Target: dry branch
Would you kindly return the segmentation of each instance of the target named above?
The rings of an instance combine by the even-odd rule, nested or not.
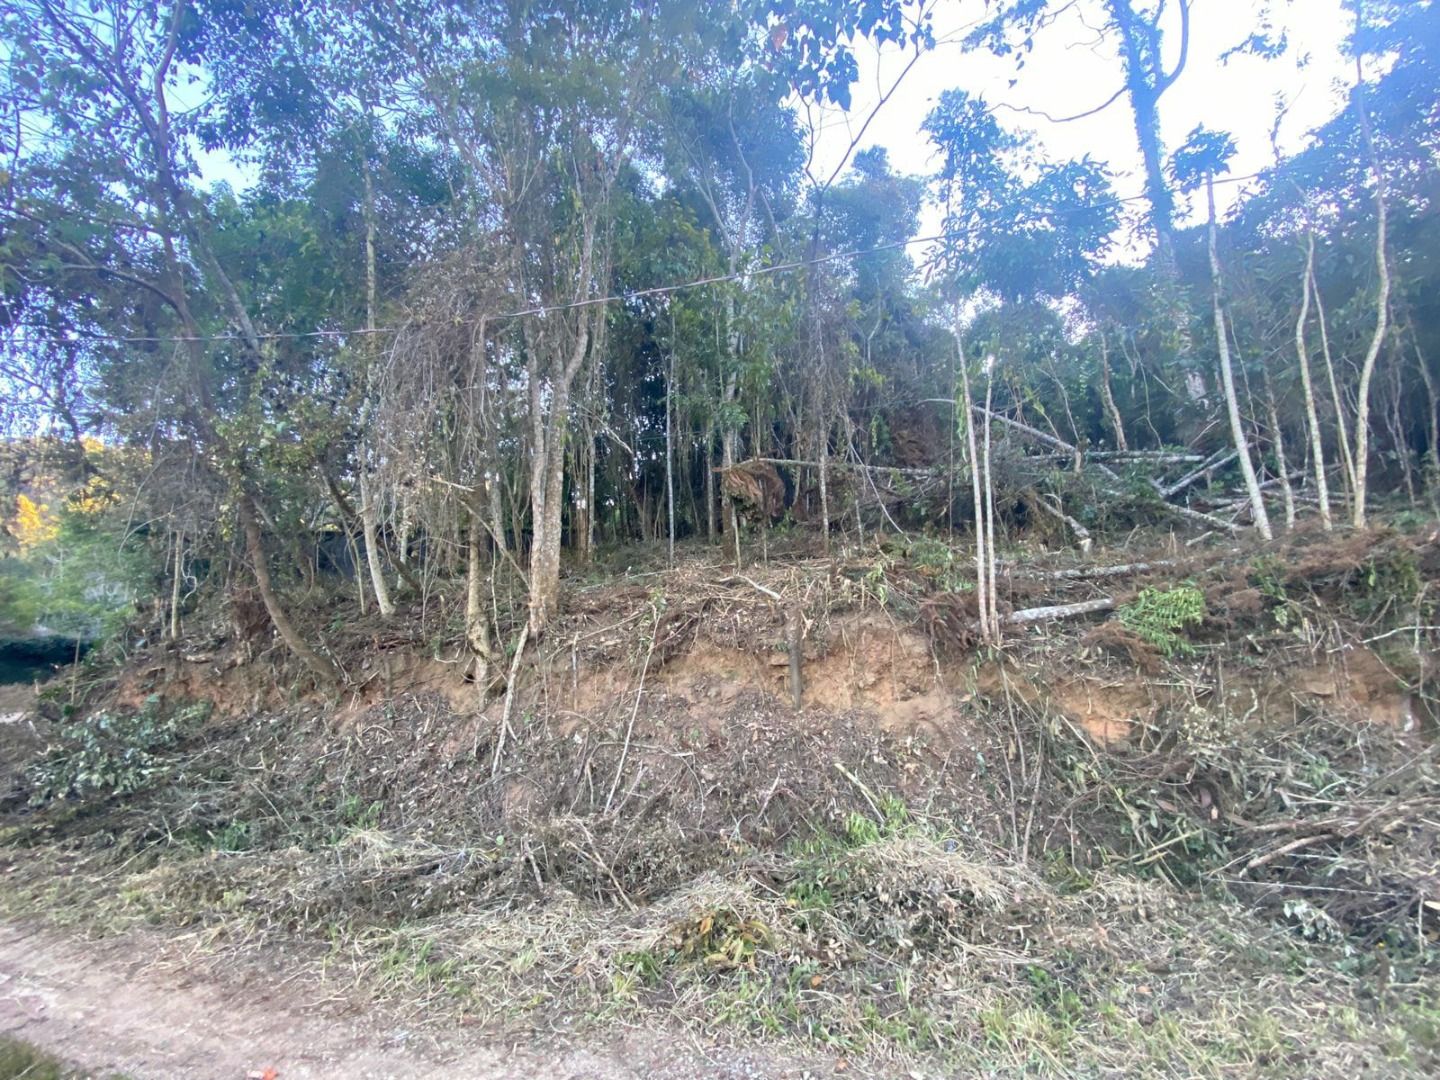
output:
[[[1037,492],[1032,504],[1069,527],[1079,542],[1082,553],[1089,553],[1094,540],[1088,530],[1074,517],[1065,513],[1057,507],[1050,505],[1044,496]]]
[[[498,775],[501,763],[511,716],[519,669],[530,631],[530,626],[528,622],[521,628],[508,674],[508,681],[491,768],[492,778]]]

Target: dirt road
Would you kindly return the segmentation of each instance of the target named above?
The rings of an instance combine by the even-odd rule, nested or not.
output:
[[[558,1080],[764,1080],[817,1074],[725,1050],[708,1051],[681,1037],[641,1033],[596,1048],[550,1039],[544,1045],[506,1046],[461,1029],[450,1034],[411,1030],[373,1011],[312,1003],[325,992],[308,994],[294,983],[251,976],[233,980],[154,961],[160,943],[134,937],[95,944],[31,925],[0,923],[0,1029],[103,1076],[117,1071],[134,1080],[239,1080],[271,1070],[279,1080],[499,1080],[503,1078]]]

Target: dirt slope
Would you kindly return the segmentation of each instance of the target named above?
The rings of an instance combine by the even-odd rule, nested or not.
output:
[[[343,1015],[319,1004],[300,986],[280,978],[223,979],[155,963],[159,943],[134,936],[107,943],[84,942],[29,925],[0,922],[0,1029],[104,1076],[118,1070],[133,1080],[236,1080],[274,1068],[277,1080],[510,1080],[597,1080],[801,1077],[805,1071],[727,1051],[705,1052],[702,1048],[643,1033],[613,1045],[585,1048],[552,1041],[523,1048],[485,1042],[475,1033],[422,1034],[389,1017],[351,1009]]]

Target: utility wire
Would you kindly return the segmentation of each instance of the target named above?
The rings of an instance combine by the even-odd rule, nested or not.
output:
[[[683,282],[649,287],[605,296],[554,304],[542,305],[486,316],[487,322],[550,314],[598,305],[629,302],[648,297],[668,295],[703,287],[788,272],[836,261],[858,258],[917,245],[957,240],[980,230],[976,228],[910,238],[869,248],[830,253],[812,258],[785,262],[748,270],[708,276]],[[71,337],[22,335],[22,340],[68,344],[77,341],[102,341],[139,344],[244,341],[243,336],[233,333],[200,336],[180,335],[157,336],[121,335],[77,332]],[[359,328],[350,329],[260,333],[255,336],[261,340],[316,339],[398,333],[403,327]],[[1061,214],[1075,214],[1146,201],[1147,195],[1137,195],[1065,210]],[[1258,178],[1262,172],[1242,176],[1219,178],[1214,183],[1238,183]]]

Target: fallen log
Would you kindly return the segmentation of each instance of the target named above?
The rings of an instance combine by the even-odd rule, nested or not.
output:
[[[1020,625],[1061,619],[1110,610],[1116,606],[1117,601],[1112,597],[1108,597],[1062,605],[1054,605],[1020,610],[1001,616],[1001,625]]]
[[[1238,450],[1222,450],[1204,460],[1201,465],[1175,482],[1169,485],[1156,484],[1156,490],[1167,500],[1182,491],[1207,473],[1228,464],[1239,456]]]
[[[931,468],[912,468],[876,465],[860,462],[852,462],[835,458],[827,461],[826,467],[832,469],[849,469],[895,475],[931,478],[940,478],[943,474],[941,467]],[[820,468],[819,463],[795,459],[765,458],[751,459],[772,465],[793,468]]]
[[[1235,523],[1225,521],[1215,516],[1192,509],[1188,507],[1167,502],[1157,504],[1163,509],[1178,516],[1203,523],[1212,528],[1223,530],[1232,534],[1238,534],[1243,531],[1243,527]]]
[[[932,598],[926,604],[932,616],[931,638],[943,635],[953,646],[968,647],[981,639],[981,624],[979,620],[963,617],[966,599],[973,600],[973,594],[951,594]],[[1001,626],[1020,626],[1058,620],[1111,610],[1117,605],[1113,596],[1074,603],[1036,607],[1002,614],[999,619]]]
[[[1004,567],[1005,572],[1013,576],[1020,576],[1038,580],[1088,580],[1098,578],[1119,577],[1142,573],[1155,569],[1174,567],[1176,561],[1167,559],[1148,562],[1140,562],[1097,567],[1075,567],[1049,571],[1025,571],[1014,566]]]
[[[1126,463],[1144,463],[1162,465],[1203,463],[1206,459],[1204,455],[1175,451],[1146,451],[1142,450],[1110,451],[1086,450],[1083,455],[1086,460]],[[1052,460],[1060,460],[1073,456],[1068,454],[1057,453],[1043,456]]]

